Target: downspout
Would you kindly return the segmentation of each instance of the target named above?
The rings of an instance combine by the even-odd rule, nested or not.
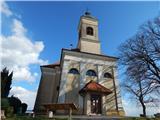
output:
[[[117,114],[119,111],[118,110],[118,106],[117,95],[116,90],[115,77],[113,67],[112,69],[113,81],[114,90],[115,98],[116,108]]]

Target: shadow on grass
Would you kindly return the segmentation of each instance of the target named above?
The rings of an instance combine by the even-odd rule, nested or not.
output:
[[[56,118],[56,119],[44,117],[45,116],[37,117],[33,118],[28,116],[15,116],[11,118],[7,118],[4,120],[68,120],[68,118]],[[160,118],[149,118],[135,117],[125,117],[127,118],[123,117],[125,118],[118,118],[113,120],[160,120]],[[112,118],[106,118],[106,120],[112,120]],[[86,120],[90,120],[94,119],[93,117],[92,119],[83,119]],[[96,119],[94,120],[99,120],[101,119]],[[73,120],[76,120],[74,117]],[[79,118],[78,120],[80,120]],[[103,120],[105,120],[104,118]]]
[[[33,118],[28,116],[15,116],[17,117],[7,118],[4,120],[69,120],[66,118],[56,118],[56,119],[44,117],[37,117]]]

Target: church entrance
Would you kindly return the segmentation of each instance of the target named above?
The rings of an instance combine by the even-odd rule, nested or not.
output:
[[[101,95],[93,94],[92,94],[91,95],[91,113],[94,114],[101,114],[101,98],[102,100]]]

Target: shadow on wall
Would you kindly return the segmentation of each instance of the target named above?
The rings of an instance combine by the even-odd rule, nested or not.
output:
[[[79,109],[79,96],[80,98],[79,91],[80,87],[79,74],[77,75],[69,74],[67,78],[68,78],[67,81],[66,87],[66,91],[67,91],[65,95],[65,102],[68,103],[74,103]],[[75,114],[80,111],[73,111],[73,114]],[[68,114],[68,113],[66,110],[67,114]]]
[[[113,93],[112,94],[105,96],[106,98],[106,102],[105,100],[104,104],[107,105],[107,109],[109,110],[112,109],[112,110],[116,108],[116,105],[115,100],[119,98],[120,98],[120,96],[116,98],[115,97],[114,91],[112,89]],[[112,104],[112,102],[113,102],[113,103]],[[109,105],[110,106],[108,106],[108,105]]]

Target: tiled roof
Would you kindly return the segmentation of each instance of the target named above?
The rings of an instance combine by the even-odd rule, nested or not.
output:
[[[69,51],[82,53],[92,55],[98,56],[105,57],[117,60],[120,58],[116,57],[115,57],[102,54],[98,54],[86,52],[79,51],[81,50],[77,48],[72,49],[68,49],[62,48],[62,50]]]
[[[96,82],[91,80],[91,81],[84,86],[79,92],[81,94],[88,92],[96,92],[105,94],[109,94],[113,92],[109,89]]]
[[[71,49],[71,51],[75,51],[80,52],[80,49],[78,48],[73,48],[75,49]]]
[[[60,61],[56,62],[52,64],[44,65],[40,67],[43,67],[54,68],[54,67],[59,66],[60,66],[60,62],[58,62]]]

